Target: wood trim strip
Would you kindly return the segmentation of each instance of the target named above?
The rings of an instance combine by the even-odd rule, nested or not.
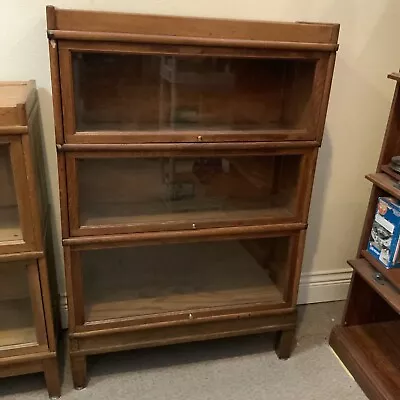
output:
[[[234,150],[232,149],[249,150],[271,149],[275,148],[279,149],[294,148],[298,149],[305,148],[315,148],[321,145],[316,141],[290,141],[288,142],[226,142],[220,143],[216,142],[210,143],[150,143],[135,144],[133,143],[121,144],[93,144],[85,143],[79,144],[71,143],[67,143],[57,147],[58,152],[87,151],[91,152],[112,151],[155,151],[159,150],[168,151],[179,151],[220,150]]]
[[[37,342],[41,345],[48,345],[46,330],[46,326],[44,316],[44,312],[43,308],[41,286],[39,277],[39,273],[37,261],[34,262],[27,265],[27,276],[29,284],[31,301],[35,327],[36,329]]]
[[[63,246],[73,246],[77,249],[91,249],[111,247],[151,244],[157,242],[170,243],[193,240],[193,241],[204,240],[228,239],[265,236],[269,235],[274,237],[281,236],[289,236],[290,232],[294,232],[308,228],[306,223],[288,223],[286,224],[275,224],[256,226],[241,226],[224,228],[200,229],[198,230],[154,232],[125,234],[105,235],[97,236],[75,237],[63,239]]]
[[[250,40],[240,39],[227,39],[179,36],[146,35],[140,34],[101,32],[91,32],[60,30],[48,30],[48,35],[49,39],[68,40],[107,41],[141,43],[172,44],[234,47],[253,48],[312,51],[322,51],[333,52],[338,50],[338,44],[322,43],[281,42],[275,41]]]
[[[52,300],[50,292],[48,272],[48,266],[46,258],[42,258],[37,261],[39,270],[39,277],[40,281],[44,312],[44,316],[46,327],[47,342],[49,347],[50,351],[57,351],[57,345],[55,337],[55,331],[54,326],[53,313]]]
[[[44,217],[42,211],[39,207],[38,196],[39,184],[38,180],[40,177],[35,176],[35,174],[31,152],[30,137],[27,135],[21,137],[23,156],[25,161],[26,183],[26,189],[28,192],[28,196],[30,205],[29,209],[30,211],[32,224],[31,229],[36,249],[43,249],[42,225],[41,222]],[[39,118],[39,111],[38,106],[36,106],[35,113],[35,118]],[[45,177],[41,178],[45,180]]]
[[[95,337],[83,337],[77,338],[79,349],[71,352],[72,355],[85,354],[94,354],[138,348],[184,342],[199,341],[224,337],[261,333],[270,331],[285,330],[292,330],[296,324],[296,312],[291,313],[257,317],[244,319],[206,322],[202,324],[189,325],[185,326],[174,326],[155,329],[131,332],[121,332],[117,335],[113,331],[109,336],[107,334]],[[161,334],[163,338],[155,338]]]
[[[289,297],[288,301],[291,306],[296,307],[298,295],[299,285],[302,267],[304,253],[305,247],[306,234],[306,230],[301,230],[297,236],[296,249],[289,255],[291,256],[289,262],[291,266],[290,271],[289,277],[287,281],[289,290]]]
[[[82,326],[85,322],[85,312],[84,305],[85,307],[84,294],[82,268],[80,253],[75,251],[70,251],[70,264],[71,262],[70,271],[71,277],[73,290],[74,304],[74,314],[75,320],[74,322],[75,326]]]
[[[334,53],[330,55],[327,67],[327,71],[325,72],[326,76],[324,88],[322,96],[322,101],[320,107],[318,122],[316,126],[317,138],[318,142],[321,143],[323,137],[326,120],[327,113],[330,97],[331,88],[332,84],[336,58],[336,54]]]
[[[62,108],[61,89],[60,78],[59,62],[58,45],[57,41],[51,40],[49,42],[50,72],[51,72],[52,95],[54,123],[56,143],[64,143],[63,113]],[[50,20],[48,19],[48,24],[51,24]],[[48,7],[47,11],[50,9]],[[49,12],[46,13],[49,15]]]
[[[138,33],[146,35],[156,33],[164,36],[173,35],[196,37],[210,37],[215,38],[228,37],[232,39],[243,39],[304,42],[311,41],[317,43],[328,43],[337,41],[340,25],[336,23],[303,22],[281,22],[254,20],[246,20],[163,15],[154,15],[149,14],[93,11],[55,8],[55,28],[61,30],[130,33]]]
[[[164,55],[197,57],[201,58],[208,57],[226,58],[279,59],[308,60],[317,60],[327,55],[326,52],[314,51],[298,51],[294,50],[283,51],[279,49],[240,48],[234,47],[200,46],[172,44],[146,43],[112,42],[61,40],[57,41],[59,50],[65,49],[69,51],[86,53],[90,52],[99,53],[104,53],[142,55]]]
[[[64,246],[64,254],[65,276],[67,293],[68,309],[68,328],[70,332],[76,331],[75,330],[76,325],[75,320],[75,303],[74,296],[75,292],[74,291],[72,270],[71,251],[70,246]]]
[[[309,214],[310,208],[311,197],[314,184],[316,166],[318,155],[318,148],[314,148],[314,149],[304,156],[303,155],[302,163],[299,174],[300,178],[298,185],[299,185],[298,194],[298,198],[296,199],[298,211],[297,212],[303,222],[307,222]]]
[[[19,222],[21,229],[24,243],[20,248],[20,250],[26,250],[28,249],[37,250],[34,231],[32,227],[33,222],[32,218],[30,200],[30,193],[28,181],[26,161],[24,157],[24,150],[22,140],[15,140],[10,141],[10,154],[14,183],[18,206]]]
[[[25,252],[14,253],[4,254],[0,254],[0,262],[6,262],[19,261],[36,259],[40,258],[44,256],[44,252],[42,251],[29,251]]]
[[[60,97],[61,107],[60,111],[62,116],[62,120],[57,120],[58,125],[62,121],[63,137],[61,138],[56,139],[61,141],[61,143],[69,137],[75,134],[76,130],[75,100],[74,95],[73,72],[72,60],[70,51],[66,49],[58,49],[59,79],[59,84],[57,88]]]
[[[1,134],[12,135],[16,135],[27,134],[28,132],[28,127],[26,126],[17,126],[13,125],[15,126],[0,126],[0,136]]]
[[[95,336],[112,333],[127,332],[186,325],[193,325],[211,322],[225,321],[234,320],[240,318],[249,318],[264,317],[289,314],[295,312],[295,308],[288,307],[287,303],[282,302],[274,304],[250,304],[226,306],[217,308],[211,307],[203,309],[180,311],[148,315],[127,317],[122,319],[98,321],[86,323],[78,327],[71,337]],[[192,319],[188,319],[188,314],[192,314]]]
[[[169,143],[174,142],[199,143],[199,135],[201,138],[201,142],[208,143],[235,142],[243,143],[250,142],[279,142],[286,141],[291,142],[312,141],[313,137],[311,133],[305,129],[281,130],[283,129],[252,131],[207,131],[203,130],[183,131],[111,131],[75,131],[75,120],[68,122],[65,118],[65,122],[68,127],[66,130],[68,136],[66,140],[68,143],[81,144],[111,144],[148,143]],[[67,109],[73,110],[73,106],[68,105]],[[72,118],[71,110],[68,118]],[[74,125],[72,131],[69,127]]]
[[[80,228],[80,216],[79,193],[79,180],[78,175],[76,158],[72,156],[73,157],[66,156],[65,159],[66,184],[67,196],[67,205],[69,225],[69,229],[70,233]]]
[[[62,238],[67,238],[70,234],[68,210],[68,197],[67,184],[66,161],[66,157],[64,153],[58,153],[57,156],[58,173],[59,187],[60,210],[61,216],[61,228]]]
[[[1,365],[1,360],[12,357],[28,355],[29,354],[35,354],[43,352],[48,350],[48,345],[41,345],[37,343],[27,343],[8,346],[4,348],[0,351],[0,367]]]
[[[121,151],[117,152],[103,151],[82,151],[88,149],[85,147],[78,152],[70,151],[64,153],[66,157],[67,174],[73,179],[77,178],[76,172],[73,165],[70,165],[72,159],[93,159],[106,158],[110,159],[130,157],[135,158],[143,158],[168,157],[172,156],[177,157],[200,157],[215,156],[226,157],[263,155],[268,156],[284,156],[297,155],[306,157],[313,154],[314,149],[298,147],[282,147],[284,148],[273,147],[253,146],[245,150],[239,142],[237,145],[228,147],[217,144],[214,146],[174,146],[163,145],[155,146],[145,146],[121,147]]]
[[[40,352],[28,354],[12,356],[8,357],[0,358],[0,368],[7,365],[15,363],[21,363],[52,358],[56,356],[55,352],[48,352],[42,351],[45,349],[41,349],[43,350]]]
[[[247,38],[252,39],[268,40],[309,41],[311,38],[314,43],[336,42],[340,26],[336,23],[310,22],[305,21],[295,22],[281,22],[254,20],[246,20],[181,16],[147,14],[80,10],[55,8],[56,28],[62,30],[135,33],[150,34],[156,32],[163,35],[169,35],[176,34],[194,36],[229,37],[235,39]]]

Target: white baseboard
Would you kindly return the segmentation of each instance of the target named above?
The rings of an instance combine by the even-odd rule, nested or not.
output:
[[[345,269],[341,270],[327,271],[321,272],[303,273],[301,277],[299,289],[298,304],[305,304],[343,300],[346,298],[351,278],[351,270]],[[68,323],[68,307],[66,294],[61,294],[60,297],[61,319],[63,328],[67,329]]]
[[[319,272],[303,273],[300,280],[298,300],[298,304],[305,304],[343,300],[346,299],[352,274],[351,270],[347,269],[341,269],[343,270],[338,270]]]

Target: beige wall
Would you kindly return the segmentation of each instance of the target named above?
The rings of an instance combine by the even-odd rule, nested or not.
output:
[[[319,158],[310,216],[310,222],[304,262],[304,271],[313,273],[334,271],[346,268],[345,260],[354,256],[370,188],[362,177],[368,172],[374,170],[387,118],[394,84],[385,78],[387,73],[398,69],[400,65],[400,53],[397,41],[400,22],[400,5],[398,0],[367,1],[363,0],[283,0],[277,1],[253,0],[239,1],[217,0],[172,0],[168,1],[158,0],[134,1],[130,0],[54,0],[53,5],[60,7],[199,16],[270,20],[339,22],[341,26],[340,43],[323,144]],[[56,216],[59,218],[57,190],[56,159],[54,140],[47,41],[45,31],[45,0],[1,0],[0,15],[1,60],[0,65],[0,80],[13,80],[36,79],[39,90],[45,131],[53,206]],[[62,276],[60,260],[59,267],[61,281]]]

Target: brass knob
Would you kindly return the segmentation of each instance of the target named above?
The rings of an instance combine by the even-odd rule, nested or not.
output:
[[[190,312],[189,315],[189,319],[193,319],[193,316]]]
[[[193,230],[194,229],[196,229],[196,224],[194,222],[192,225]]]
[[[198,137],[197,135],[197,139],[198,141],[202,141],[203,139],[201,135],[199,135]]]

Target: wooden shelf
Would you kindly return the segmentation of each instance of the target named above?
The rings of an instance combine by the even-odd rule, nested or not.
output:
[[[357,273],[377,292],[400,314],[400,291],[394,286],[390,282],[383,280],[376,280],[376,271],[368,261],[364,259],[357,259],[348,261],[349,265],[352,266]]]
[[[31,302],[29,298],[25,299],[18,299],[14,300],[0,301],[0,351],[19,345],[32,345],[37,344],[36,331],[34,323]]]
[[[363,250],[362,252],[362,256],[378,271],[391,283],[399,290],[400,290],[400,268],[393,268],[389,269],[387,268],[380,262],[371,255],[367,250]]]
[[[396,181],[400,181],[400,174],[396,173],[389,165],[382,165],[381,168],[382,171],[387,174],[391,177],[395,179]]]
[[[283,294],[268,276],[268,270],[264,270],[238,241],[226,241],[217,243],[197,243],[174,245],[106,250],[84,252],[81,256],[84,280],[85,313],[87,322],[99,321],[184,311],[190,312],[210,308],[221,308],[234,305],[259,304],[274,306],[283,303]],[[284,270],[284,265],[277,265],[280,269]]]
[[[387,174],[388,173],[376,173],[372,174],[366,175],[366,178],[377,186],[393,196],[397,199],[400,199],[400,189],[399,189],[394,185],[400,181],[398,181],[394,180],[392,176]],[[400,174],[399,177],[400,179]]]
[[[339,326],[335,327],[331,334],[330,343],[334,350],[355,378],[366,394],[370,399],[391,400],[398,400],[400,397],[400,321],[389,322],[346,327]]]

